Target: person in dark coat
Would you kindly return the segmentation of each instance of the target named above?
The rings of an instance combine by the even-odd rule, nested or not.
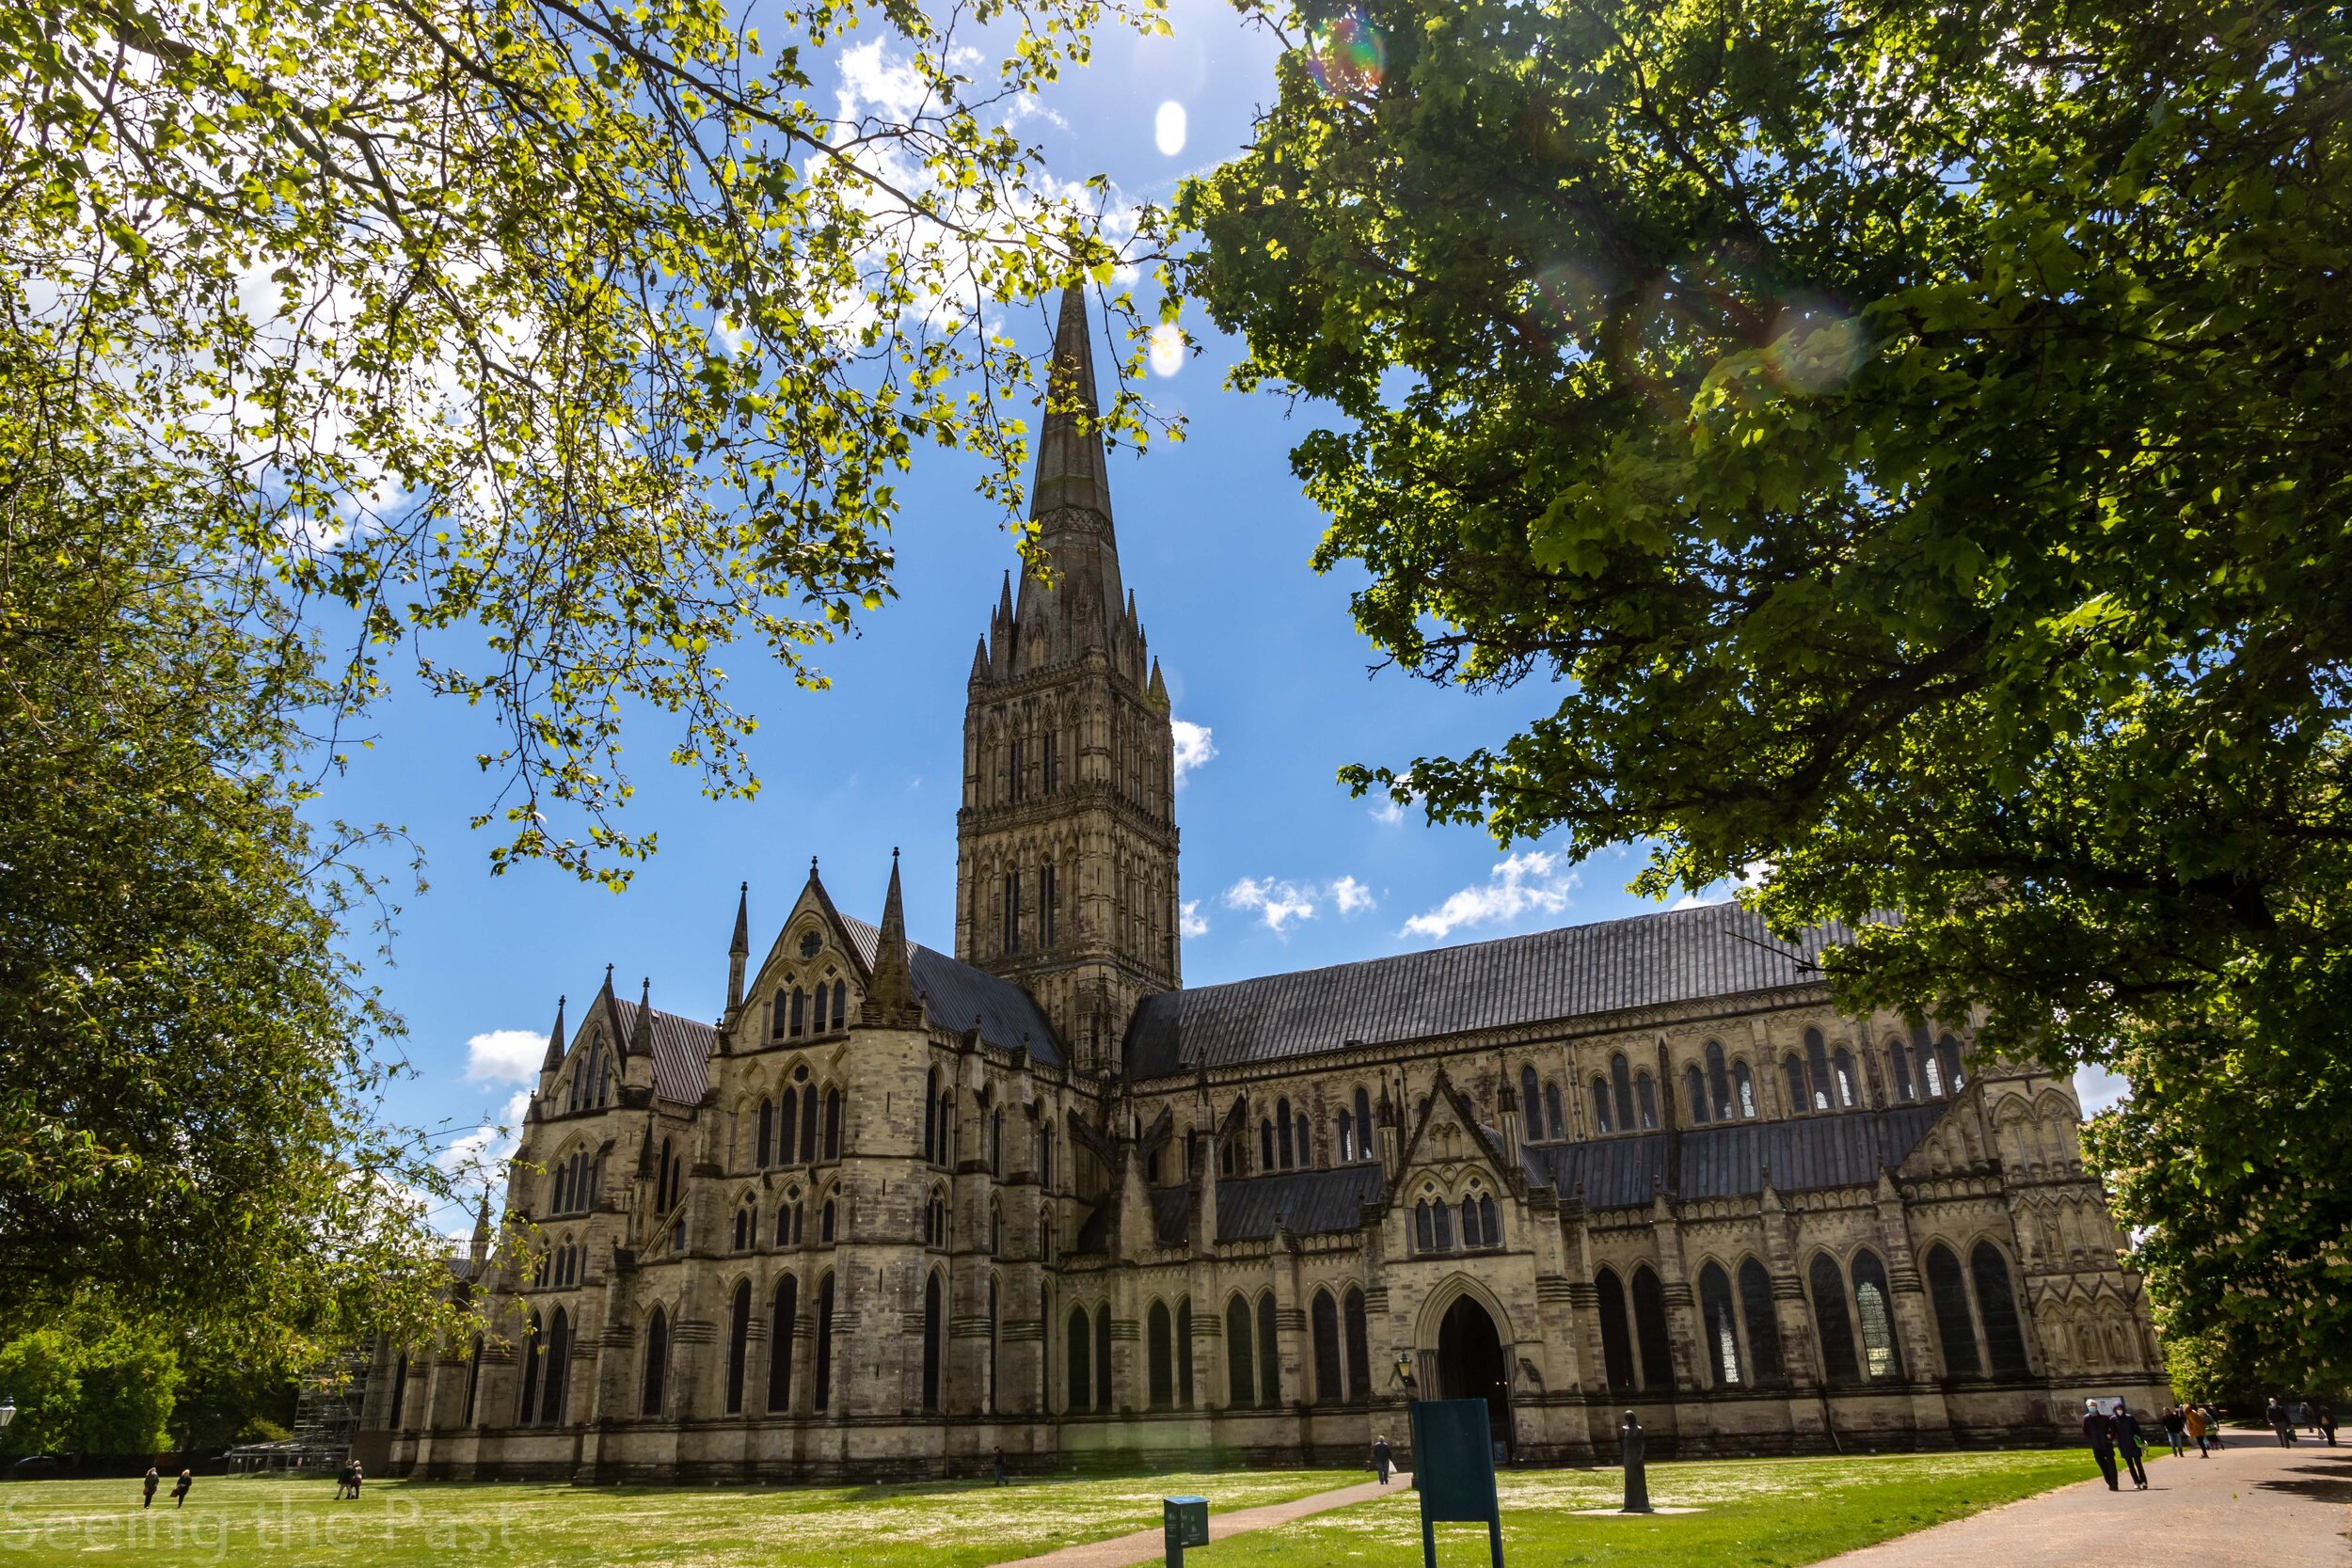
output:
[[[2143,1460],[2144,1445],[2140,1424],[2126,1406],[2119,1406],[2113,1418],[2118,1449],[2125,1463],[2137,1489],[2144,1490],[2148,1484]]]
[[[160,1475],[156,1466],[151,1465],[146,1471],[143,1480],[143,1507],[151,1507],[152,1500],[160,1485]]]
[[[173,1492],[173,1496],[176,1507],[184,1505],[184,1499],[193,1487],[193,1479],[192,1468],[183,1468],[177,1480]]]
[[[2186,1416],[2184,1408],[2177,1404],[2167,1409],[2163,1421],[2172,1454],[2176,1457],[2185,1456],[2186,1445],[2185,1432],[2186,1426]]]
[[[2086,1400],[2082,1430],[2091,1448],[2095,1461],[2110,1490],[2120,1490],[2115,1459],[2115,1429],[2112,1418],[2093,1400]]]
[[[2272,1428],[2280,1447],[2290,1447],[2295,1441],[2295,1433],[2290,1415],[2280,1400],[2274,1396],[2267,1401],[2265,1414],[2266,1423]]]
[[[2332,1447],[2336,1446],[2337,1422],[2331,1405],[2322,1403],[2318,1412],[2318,1422],[2319,1430],[2328,1446]]]
[[[1379,1484],[1384,1486],[1389,1484],[1392,1465],[1392,1449],[1383,1434],[1376,1438],[1372,1449],[1372,1455]]]
[[[1005,1454],[1001,1446],[996,1446],[993,1453],[993,1475],[994,1483],[998,1485],[1008,1484],[1008,1477]]]

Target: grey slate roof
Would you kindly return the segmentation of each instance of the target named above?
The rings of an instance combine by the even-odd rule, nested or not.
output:
[[[1770,938],[1760,917],[1729,905],[1711,905],[1154,995],[1138,1007],[1123,1043],[1128,1075],[1136,1079],[1297,1056],[1343,1047],[1352,1039],[1375,1046],[1480,1029],[1567,1021],[1614,1011],[1783,988],[1818,981],[1815,963],[1823,949],[1851,941],[1845,926],[1819,927],[1793,945]]]
[[[660,1098],[683,1104],[699,1103],[708,1085],[708,1062],[717,1043],[714,1026],[650,1007],[655,1070],[655,1091]],[[624,1041],[634,1040],[639,1005],[614,999],[615,1026]]]
[[[909,942],[910,965],[917,992],[927,1005],[930,1021],[939,1027],[961,1030],[978,1021],[982,1038],[1000,1049],[1025,1053],[1033,1059],[1050,1066],[1061,1066],[1063,1059],[1049,1022],[1024,988],[917,943]],[[843,914],[839,920],[851,936],[870,974],[879,949],[879,927]]]
[[[1277,1216],[1295,1236],[1352,1232],[1360,1227],[1362,1206],[1381,1197],[1383,1174],[1377,1164],[1361,1164],[1317,1170],[1300,1170],[1246,1179],[1219,1179],[1216,1187],[1219,1237],[1228,1240],[1263,1240],[1275,1235]],[[1189,1239],[1191,1192],[1184,1186],[1155,1188],[1150,1193],[1156,1234],[1162,1245],[1179,1244]],[[1100,1250],[1102,1227],[1089,1225],[1079,1239],[1079,1250]],[[1106,1215],[1110,1205],[1104,1204],[1097,1215]]]
[[[1947,1101],[1920,1104],[1771,1122],[1739,1122],[1687,1129],[1679,1133],[1679,1160],[1671,1189],[1682,1198],[1738,1198],[1760,1195],[1767,1163],[1774,1188],[1788,1193],[1873,1184],[1882,1167],[1900,1164],[1949,1106]],[[1564,1198],[1572,1196],[1581,1182],[1586,1206],[1597,1209],[1647,1206],[1666,1167],[1669,1136],[1661,1132],[1597,1138],[1586,1142],[1525,1146],[1521,1157],[1532,1180],[1553,1186]]]

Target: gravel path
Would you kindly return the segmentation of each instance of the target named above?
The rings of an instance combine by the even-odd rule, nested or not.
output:
[[[1394,1473],[1386,1488],[1375,1481],[1279,1503],[1219,1514],[1213,1499],[1209,1525],[1212,1542],[1248,1531],[1278,1526],[1334,1509],[1371,1500],[1411,1485],[1409,1474]],[[1163,1529],[1156,1527],[1123,1536],[1076,1545],[1003,1564],[996,1568],[1130,1568],[1134,1565],[1158,1561],[1164,1554]]]

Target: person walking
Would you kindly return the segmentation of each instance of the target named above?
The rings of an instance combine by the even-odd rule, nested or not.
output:
[[[178,1478],[172,1494],[176,1507],[183,1506],[185,1498],[193,1487],[193,1478],[192,1469],[183,1467]]]
[[[2318,1416],[2319,1429],[2328,1447],[2336,1446],[2337,1422],[2331,1405],[2324,1403],[2319,1408]]]
[[[2144,1449],[2141,1426],[2126,1405],[2119,1404],[2113,1418],[2118,1448],[2138,1490],[2147,1490],[2148,1481],[2142,1455]]]
[[[2109,1490],[2120,1490],[2115,1459],[2115,1431],[2113,1419],[2094,1400],[2086,1400],[2082,1430],[2091,1448],[2094,1458]]]
[[[361,1464],[355,1458],[348,1463],[349,1480],[349,1496],[352,1500],[356,1500],[359,1497],[364,1475]]]
[[[2203,1407],[2210,1445],[2216,1451],[2226,1448],[2222,1427],[2222,1413],[2217,1404],[2208,1402]]]
[[[1379,1484],[1385,1486],[1389,1483],[1392,1463],[1392,1451],[1387,1438],[1383,1435],[1376,1437],[1371,1451]]]
[[[143,1507],[151,1507],[160,1484],[160,1475],[157,1467],[151,1465],[146,1470],[143,1480]]]
[[[2185,1451],[2185,1433],[2186,1418],[2183,1408],[2177,1404],[2167,1409],[2163,1420],[2172,1455],[2176,1457],[2184,1456]]]
[[[347,1459],[339,1468],[337,1486],[335,1497],[337,1500],[344,1499],[349,1490],[352,1479],[352,1462]]]
[[[2296,1410],[2296,1419],[2295,1424],[2305,1429],[2312,1435],[2317,1436],[2316,1419],[2313,1408],[2310,1401],[2306,1399],[2298,1402]]]
[[[2185,1432],[2197,1444],[2201,1458],[2209,1458],[2209,1427],[2203,1409],[2196,1404],[2190,1404],[2185,1411],[2184,1419]]]
[[[1002,1486],[1008,1483],[1008,1475],[1004,1449],[998,1445],[993,1450],[993,1475],[994,1484]]]
[[[2291,1417],[2278,1397],[2272,1396],[2267,1401],[2265,1412],[2265,1420],[2274,1432],[2280,1447],[2291,1447],[2295,1439]]]

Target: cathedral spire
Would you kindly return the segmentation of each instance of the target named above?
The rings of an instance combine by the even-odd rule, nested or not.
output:
[[[884,904],[872,974],[862,1003],[861,1014],[863,1022],[894,1027],[921,1027],[923,1011],[914,992],[904,917],[898,851],[894,847],[892,869]]]
[[[1107,521],[1111,515],[1104,451],[1100,432],[1094,426],[1099,414],[1085,289],[1073,285],[1062,293],[1048,384],[1047,411],[1044,418],[1032,492],[1031,517],[1042,519],[1054,512],[1068,508],[1091,510]]]
[[[564,1019],[565,998],[560,994],[557,1012],[541,1069],[543,1077],[559,1072],[565,1057],[565,1025]]]
[[[740,884],[738,909],[729,952],[729,976],[726,1012],[729,1020],[741,1008],[745,971],[750,948],[748,927],[748,880]]]
[[[632,1056],[643,1055],[650,1057],[653,1048],[650,999],[650,980],[648,975],[644,982],[633,1027],[625,1049],[626,1054]]]

